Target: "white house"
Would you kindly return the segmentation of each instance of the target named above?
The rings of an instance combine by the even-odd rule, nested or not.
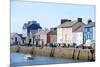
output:
[[[11,33],[10,39],[10,43],[11,45],[15,45],[19,44],[19,45],[23,44],[23,42],[22,35],[17,33]]]
[[[72,35],[72,43],[76,43],[77,45],[78,46],[82,44],[83,44],[83,32],[73,32]]]
[[[61,23],[57,28],[57,43],[64,44],[68,44],[73,45],[71,44],[76,43],[78,45],[83,43],[83,35],[82,30],[84,23],[82,22],[82,18],[78,18],[77,21],[72,21],[67,19],[63,19],[62,18]]]

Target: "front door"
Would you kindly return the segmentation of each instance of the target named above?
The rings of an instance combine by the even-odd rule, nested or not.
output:
[[[15,37],[15,44],[17,45],[18,44],[17,37]]]

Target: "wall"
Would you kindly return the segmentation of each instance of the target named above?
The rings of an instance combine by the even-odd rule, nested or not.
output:
[[[23,44],[22,39],[18,34],[14,34],[11,38],[11,39],[10,43],[13,44],[15,43],[15,36],[17,38],[18,44]]]
[[[93,27],[85,27],[84,30],[84,41],[85,45],[89,40],[91,42],[93,39]],[[90,44],[91,43],[87,44],[90,45]]]
[[[93,28],[93,40],[95,41],[96,32],[96,28],[94,26]]]
[[[27,37],[27,29],[23,29],[22,32],[23,37]]]
[[[83,32],[73,32],[72,35],[72,43],[76,43],[78,45],[83,44]]]
[[[13,46],[9,47],[11,48],[11,52],[15,52],[19,49],[20,52],[26,53],[30,53],[34,55],[39,55],[40,57],[40,55],[44,56],[48,56],[62,58],[69,59],[73,59],[78,60],[76,59],[83,60],[87,60],[91,59],[92,55],[91,57],[90,49],[85,49],[71,48],[59,48],[61,47],[53,49],[52,48],[44,47],[45,48],[37,47],[31,47],[23,46],[19,46],[21,48],[18,48],[18,46]],[[94,57],[92,58],[95,58],[95,52],[93,55]]]
[[[57,43],[70,43],[68,44],[72,43],[72,28],[57,28]]]
[[[50,35],[50,43],[57,43],[57,35]]]

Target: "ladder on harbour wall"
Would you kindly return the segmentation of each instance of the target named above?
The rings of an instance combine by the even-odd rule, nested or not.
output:
[[[30,54],[33,55],[35,54],[35,48],[34,45],[30,51]]]
[[[54,57],[55,47],[52,47],[50,54],[50,57]]]
[[[17,49],[16,52],[20,52],[20,47],[21,46],[17,45]]]
[[[81,50],[78,50],[74,49],[73,52],[72,59],[78,60],[82,58],[80,57],[81,55],[80,54]],[[84,57],[87,58],[88,61],[95,61],[93,55],[92,57],[89,53],[91,52],[88,51],[86,56]]]

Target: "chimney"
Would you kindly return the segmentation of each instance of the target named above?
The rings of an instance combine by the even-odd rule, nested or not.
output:
[[[71,20],[67,19],[61,19],[61,24],[63,24],[65,22],[71,22]]]
[[[30,22],[36,24],[38,22],[34,20]]]
[[[55,30],[53,29],[55,28],[50,28],[51,31]]]
[[[88,21],[88,24],[92,22],[92,20],[90,18]]]
[[[77,21],[78,22],[82,22],[82,18],[78,18]]]

